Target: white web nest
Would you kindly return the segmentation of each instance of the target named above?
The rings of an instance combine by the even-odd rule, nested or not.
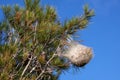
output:
[[[81,67],[87,64],[91,59],[93,55],[92,49],[88,47],[83,45],[76,42],[70,42],[66,51],[64,51],[66,52],[61,55],[69,59],[72,63],[73,64],[76,66]]]

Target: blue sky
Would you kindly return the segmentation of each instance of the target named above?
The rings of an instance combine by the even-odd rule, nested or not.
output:
[[[83,5],[87,3],[89,4],[89,6],[95,10],[95,15],[88,27],[88,28],[79,32],[80,38],[77,38],[84,40],[83,44],[87,45],[93,48],[94,50],[94,57],[90,62],[89,64],[84,67],[86,68],[80,69],[82,70],[76,72],[73,70],[67,71],[69,72],[65,72],[60,76],[60,80],[120,80],[120,57],[119,59],[120,55],[120,19],[120,0],[42,0],[42,3],[45,4],[49,4],[55,7],[59,16],[59,18],[62,22],[66,19],[69,19],[73,17],[74,16],[78,16],[83,13],[82,12]],[[20,5],[21,6],[23,6],[23,0],[0,0],[0,5],[5,5],[7,4],[12,5],[16,3]],[[2,14],[0,10],[0,21],[2,18]]]

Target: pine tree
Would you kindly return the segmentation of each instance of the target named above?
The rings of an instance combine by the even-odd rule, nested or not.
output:
[[[0,24],[0,44],[1,42],[0,49],[0,80],[58,80],[59,76],[63,70],[67,70],[68,69],[73,65],[77,67],[82,67],[89,62],[92,57],[92,49],[77,42],[73,40],[71,40],[71,36],[76,32],[85,28],[88,24],[91,18],[94,14],[93,10],[88,8],[88,6],[85,6],[83,15],[80,17],[75,17],[63,23],[60,23],[60,21],[58,17],[54,8],[48,5],[46,6],[41,6],[40,4],[40,0],[24,0],[25,7],[23,8],[22,8],[17,5],[13,6],[14,7],[8,6],[3,6],[2,8],[4,15],[4,19]]]

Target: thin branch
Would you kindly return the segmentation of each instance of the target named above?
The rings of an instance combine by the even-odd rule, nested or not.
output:
[[[32,68],[29,73],[24,76],[26,77],[34,71],[37,66],[36,66]]]
[[[47,62],[44,68],[37,78],[34,80],[38,80],[42,75],[44,73],[47,66],[50,62],[56,55],[55,52],[52,56]]]
[[[21,76],[20,80],[22,80],[22,77],[26,71],[32,60],[32,55],[28,63],[24,69],[21,75]]]
[[[44,69],[35,80],[38,80],[42,75],[45,71]]]

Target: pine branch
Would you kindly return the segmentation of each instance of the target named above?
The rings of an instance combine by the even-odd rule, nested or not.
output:
[[[71,35],[75,33],[76,31],[77,33],[77,30],[86,28],[86,27],[88,24],[92,16],[94,16],[94,12],[91,8],[90,10],[87,5],[85,6],[84,7],[84,14],[79,18],[73,18],[65,23],[64,24],[63,31],[64,29],[65,34],[70,34]]]

